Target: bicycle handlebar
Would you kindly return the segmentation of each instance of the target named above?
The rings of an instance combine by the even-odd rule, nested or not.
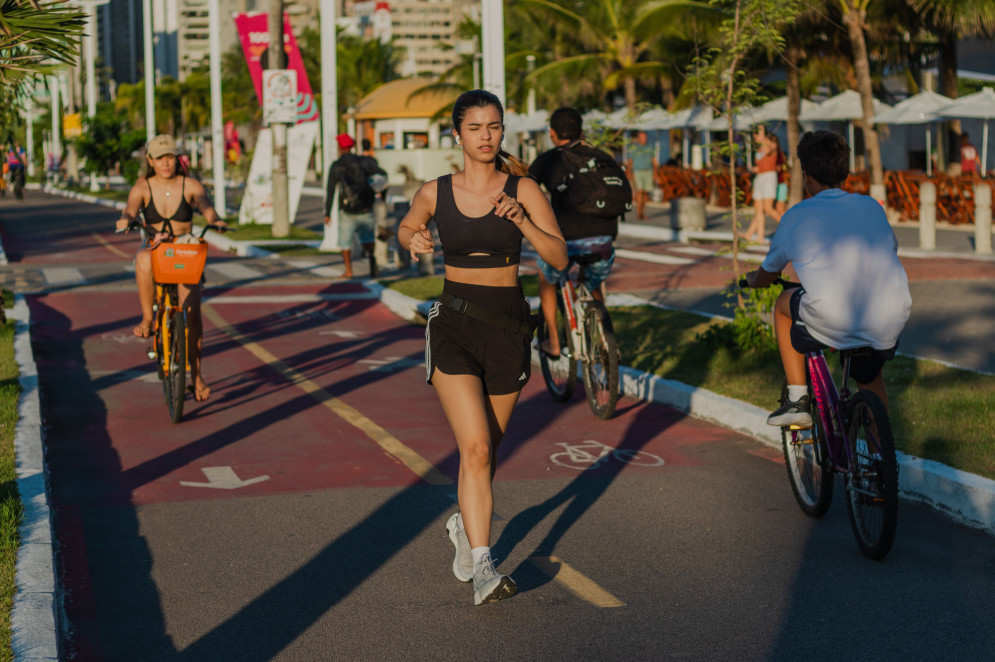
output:
[[[147,234],[155,234],[156,231],[137,217],[131,220],[126,228],[114,230],[115,234],[130,232],[132,230],[145,228]],[[206,224],[199,234],[199,238],[203,239],[207,231],[211,229],[222,234],[226,232],[236,232],[236,229],[228,226],[223,226],[215,224]]]
[[[782,285],[786,289],[799,287],[802,285],[797,282],[788,280],[778,276],[768,287],[771,285],[778,284]],[[739,289],[751,289],[747,282],[746,277],[741,277],[738,283]]]

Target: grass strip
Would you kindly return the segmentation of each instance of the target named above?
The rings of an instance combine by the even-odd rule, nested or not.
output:
[[[268,224],[238,224],[234,226],[237,230],[237,233],[231,236],[234,240],[241,241],[248,241],[267,240],[274,239],[273,234],[273,226]],[[292,225],[290,228],[290,235],[280,240],[322,240],[322,235],[309,229]],[[266,250],[273,250],[269,246]]]
[[[655,375],[685,383],[771,410],[776,408],[784,377],[777,349],[741,351],[722,333],[707,333],[710,327],[722,328],[728,323],[687,312],[661,309],[651,306],[611,307],[612,320],[622,356],[622,364]],[[897,448],[907,454],[932,460],[995,480],[995,419],[989,411],[995,399],[995,377],[912,357],[898,356],[883,369],[890,400],[890,412]],[[442,276],[396,281],[389,286],[422,301],[436,298],[441,294]],[[527,295],[535,295],[535,276],[522,278]],[[841,376],[838,361],[831,356],[829,362],[838,381]]]
[[[13,346],[14,332],[14,321],[8,321],[0,327],[0,660],[13,660],[11,620],[13,601],[16,589],[15,574],[20,525],[23,511],[17,487],[14,439],[20,393],[19,372],[15,359]],[[11,292],[4,291],[5,308],[10,309],[14,303]]]

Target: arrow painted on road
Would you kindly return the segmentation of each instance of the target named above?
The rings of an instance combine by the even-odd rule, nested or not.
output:
[[[236,489],[264,481],[269,480],[269,476],[265,475],[245,480],[239,478],[230,466],[223,466],[221,467],[205,467],[201,469],[208,481],[207,483],[197,482],[180,481],[180,485],[192,487],[200,487],[222,489]]]

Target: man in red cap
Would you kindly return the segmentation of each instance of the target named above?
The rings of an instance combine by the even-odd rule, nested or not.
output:
[[[357,235],[370,262],[370,277],[377,277],[378,270],[373,251],[375,223],[373,208],[376,192],[370,182],[370,178],[377,174],[386,179],[386,173],[372,157],[356,155],[351,151],[356,143],[348,134],[339,134],[336,138],[341,154],[340,158],[332,164],[328,177],[324,219],[326,226],[330,221],[331,206],[337,189],[339,201],[339,219],[338,244],[342,250],[345,278],[353,278],[351,247],[354,233]]]

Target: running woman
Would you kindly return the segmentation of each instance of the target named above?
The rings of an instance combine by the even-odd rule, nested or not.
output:
[[[428,223],[435,218],[445,263],[444,292],[429,313],[426,329],[426,380],[434,387],[455,436],[460,456],[458,483],[459,511],[449,518],[446,530],[456,549],[453,570],[459,581],[473,582],[475,606],[513,596],[518,589],[510,576],[498,574],[490,554],[491,521],[493,510],[493,482],[497,451],[520,393],[531,375],[531,311],[517,279],[522,240],[525,236],[541,257],[556,269],[567,268],[566,245],[548,201],[534,180],[527,177],[527,166],[500,149],[504,131],[502,103],[493,93],[474,89],[459,96],[452,112],[453,133],[463,152],[464,169],[425,183],[414,196],[410,210],[399,226],[398,241],[416,259],[432,259],[435,247]]]

